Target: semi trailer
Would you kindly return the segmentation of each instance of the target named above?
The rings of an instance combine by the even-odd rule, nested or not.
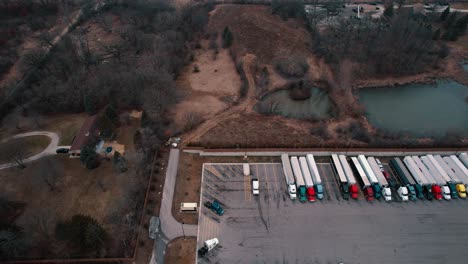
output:
[[[372,186],[374,193],[374,197],[378,199],[382,198],[382,190],[377,178],[373,172],[371,168],[364,155],[358,155],[358,160],[361,165],[361,166],[368,178]]]
[[[432,200],[433,197],[431,188],[427,186],[427,181],[424,176],[422,172],[411,157],[407,156],[403,158],[404,165],[405,164],[406,165],[408,169],[411,173],[411,175],[414,179],[422,188],[424,197],[429,200]]]
[[[311,174],[310,170],[309,170],[307,162],[305,157],[299,157],[299,161],[306,188],[306,192],[307,200],[310,202],[315,202],[315,192],[314,185]]]
[[[382,196],[384,197],[385,201],[390,202],[392,199],[390,186],[389,186],[388,182],[384,176],[381,169],[374,158],[372,157],[367,157],[367,161],[370,166],[380,185],[382,190]],[[408,197],[406,196],[407,197],[401,199],[406,199],[403,201],[408,201]],[[407,190],[406,193],[407,194]]]
[[[306,194],[306,187],[302,172],[299,163],[298,159],[296,156],[292,156],[290,160],[291,160],[291,164],[292,166],[293,172],[296,182],[297,189],[300,202],[305,202],[307,201]]]
[[[334,165],[337,178],[338,182],[339,180],[340,189],[342,193],[343,199],[348,200],[350,195],[349,194],[349,184],[347,179],[345,175],[341,165],[338,157],[336,154],[332,154],[332,161]]]
[[[407,169],[403,163],[400,158],[395,158],[390,161],[389,165],[393,169],[395,173],[399,178],[403,185],[407,187],[408,191],[409,198],[412,200],[416,200],[417,198],[421,199],[424,197],[421,185],[415,182],[409,171]]]
[[[361,189],[367,201],[373,201],[374,197],[374,192],[371,186],[371,184],[360,164],[357,158],[355,157],[351,157],[351,159],[353,166],[352,166],[354,171],[358,176],[357,178],[361,186]]]
[[[358,199],[359,192],[357,183],[352,171],[352,170],[347,161],[345,155],[338,155],[338,157],[342,166],[343,170],[348,181],[349,187],[349,191],[351,198],[356,199]]]
[[[426,167],[422,162],[418,156],[411,156],[411,157],[421,172],[422,172],[423,178],[422,178],[425,182],[425,186],[428,190],[426,191],[431,194],[433,198],[437,200],[441,200],[443,196],[442,195],[442,191],[440,187],[436,183],[434,179],[431,174]]]
[[[464,184],[460,180],[456,174],[454,170],[452,170],[448,164],[446,162],[441,156],[442,155],[434,155],[435,159],[448,176],[450,179],[450,183],[454,184],[456,192],[458,197],[462,198],[466,198],[466,190]]]
[[[422,163],[426,166],[427,169],[429,174],[431,175],[435,182],[435,184],[441,187],[442,195],[445,200],[450,200],[451,198],[450,194],[450,190],[445,180],[442,178],[432,162],[431,162],[427,156],[422,156],[420,159]]]
[[[314,183],[315,192],[318,199],[322,200],[324,195],[323,191],[323,187],[321,177],[318,170],[314,157],[312,154],[307,154],[306,157],[309,168],[310,171],[312,175],[312,179]]]
[[[439,156],[440,157],[446,166],[447,171],[450,172],[449,175],[456,184],[456,186],[457,192],[459,197],[464,199],[467,197],[466,188],[461,175],[462,173],[453,162],[449,157],[443,157],[443,158],[439,155],[436,156],[436,160]]]
[[[288,154],[282,154],[281,156],[283,168],[283,170],[287,186],[288,186],[288,193],[291,199],[294,200],[297,198],[295,180],[290,162]]]
[[[439,178],[441,178],[440,180],[444,181],[449,189],[451,197],[452,198],[458,198],[458,196],[455,182],[454,182],[438,161],[433,155],[429,154],[427,157],[434,167],[438,173]]]
[[[468,168],[468,154],[466,153],[461,153],[458,157],[460,161],[464,164],[465,167]]]

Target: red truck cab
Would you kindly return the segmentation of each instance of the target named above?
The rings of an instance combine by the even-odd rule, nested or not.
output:
[[[370,187],[368,187],[363,190],[363,192],[365,197],[367,201],[373,201],[374,199],[374,193],[372,188]]]
[[[350,193],[352,198],[354,199],[358,199],[358,195],[359,191],[357,186],[356,184],[352,184],[351,186],[350,184],[349,191]]]
[[[313,187],[309,187],[307,190],[307,198],[309,202],[315,202],[316,198],[315,200],[315,189]]]
[[[441,200],[443,196],[442,197],[442,192],[440,186],[436,185],[433,185],[431,189],[432,189],[432,191],[433,195],[436,200]]]

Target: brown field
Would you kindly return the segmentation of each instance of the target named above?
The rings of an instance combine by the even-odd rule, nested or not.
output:
[[[181,237],[171,241],[168,245],[166,252],[165,259],[165,263],[170,264],[195,263],[195,259],[196,245],[197,240],[196,237],[189,237],[185,238]]]

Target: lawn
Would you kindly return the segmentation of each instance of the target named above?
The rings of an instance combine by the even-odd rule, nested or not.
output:
[[[19,153],[23,159],[37,154],[41,152],[48,146],[50,142],[50,138],[43,136],[30,136],[28,137],[14,139],[10,141],[0,144],[0,164],[6,163],[14,161],[13,157],[15,153]]]

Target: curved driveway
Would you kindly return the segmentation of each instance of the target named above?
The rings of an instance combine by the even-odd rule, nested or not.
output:
[[[3,140],[0,143],[4,143],[18,138],[33,136],[45,136],[50,137],[51,141],[47,147],[47,148],[42,151],[42,152],[31,157],[27,158],[23,160],[23,163],[27,163],[41,158],[50,155],[54,155],[56,154],[56,150],[58,146],[59,140],[59,135],[53,132],[43,131],[33,131],[35,132],[30,132],[19,134]],[[13,167],[19,165],[15,162],[10,162],[12,163],[0,164],[0,170],[3,169]]]

